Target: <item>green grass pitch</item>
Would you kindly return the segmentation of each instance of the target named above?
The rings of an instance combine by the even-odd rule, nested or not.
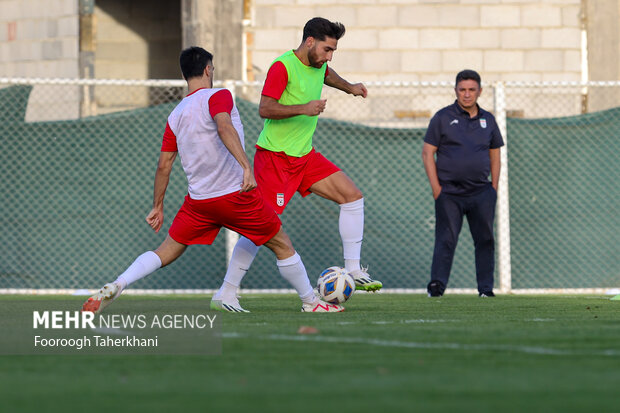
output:
[[[501,296],[481,299],[475,296],[451,295],[432,299],[422,295],[356,294],[341,314],[303,314],[297,298],[291,295],[244,295],[241,302],[252,314],[223,314],[223,355],[214,356],[41,356],[0,356],[0,402],[6,412],[72,412],[76,411],[135,412],[328,412],[533,412],[537,411],[588,412],[616,410],[620,400],[620,303],[603,296]],[[122,296],[121,300],[156,300],[165,309],[167,297]],[[0,296],[3,316],[12,316],[7,304],[16,297]],[[174,299],[196,300],[208,308],[209,296],[178,297]],[[315,326],[319,334],[297,334],[300,326]],[[74,300],[79,307],[83,297],[57,297],[61,300]]]

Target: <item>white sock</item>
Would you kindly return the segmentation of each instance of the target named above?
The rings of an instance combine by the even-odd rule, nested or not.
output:
[[[353,260],[351,259],[346,259],[344,260],[345,264],[345,268],[347,272],[350,272],[361,269],[360,259]]]
[[[339,229],[343,245],[343,249],[346,271],[360,270],[360,264],[361,249],[364,229],[364,198],[348,203],[340,204]]]
[[[226,281],[224,281],[220,289],[217,294],[218,294],[220,299],[224,302],[229,303],[233,303],[233,304],[238,302],[237,295],[237,290],[238,286],[236,286]]]
[[[241,236],[235,246],[227,270],[224,281],[238,288],[241,285],[241,281],[249,269],[259,249],[252,241],[245,237]]]
[[[161,260],[155,252],[151,251],[148,251],[137,257],[133,263],[120,275],[118,277],[115,282],[120,286],[122,290],[136,281],[147,276],[161,267]]]
[[[297,292],[303,303],[312,303],[317,300],[307,275],[305,267],[299,255],[296,253],[292,256],[283,260],[277,260],[277,265],[281,275],[285,279],[292,285]]]

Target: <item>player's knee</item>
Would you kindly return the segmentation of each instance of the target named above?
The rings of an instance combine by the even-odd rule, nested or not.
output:
[[[295,249],[291,246],[293,245],[284,245],[284,246],[277,251],[278,252],[274,251],[274,252],[276,256],[279,260],[286,259],[292,257],[295,253]]]
[[[290,239],[286,233],[281,229],[281,230],[264,245],[270,248],[280,260],[282,256],[283,257],[288,257],[293,255],[295,251],[293,247]]]
[[[346,203],[344,204],[349,203],[357,201],[363,198],[363,194],[356,186],[352,186],[354,187],[348,189],[347,191],[343,193],[343,198],[341,204]]]
[[[353,202],[363,198],[363,195],[361,191],[356,186],[350,197],[350,200],[346,202]]]
[[[182,244],[175,241],[168,235],[164,241],[154,252],[159,256],[161,263],[161,267],[165,267],[173,262],[183,254],[187,247],[187,245]]]

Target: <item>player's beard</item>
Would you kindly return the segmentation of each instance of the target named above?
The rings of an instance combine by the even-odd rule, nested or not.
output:
[[[315,50],[316,50],[316,46],[312,48],[311,48],[308,53],[308,59],[310,66],[317,68],[321,68],[322,67],[324,63],[319,63],[318,55],[317,54]]]

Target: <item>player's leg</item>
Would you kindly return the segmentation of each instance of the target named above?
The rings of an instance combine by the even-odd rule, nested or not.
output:
[[[312,311],[331,312],[344,310],[341,306],[335,306],[318,300],[309,281],[305,267],[300,257],[294,249],[288,236],[281,229],[278,233],[264,244],[274,252],[277,258],[277,265],[280,273],[295,289],[300,297],[304,311]],[[237,292],[241,280],[246,273],[257,252],[259,247],[245,237],[241,237],[235,247],[233,254],[237,256],[236,264],[232,259],[221,287],[213,296],[211,307],[217,309],[225,309],[232,312],[248,312],[238,304]]]
[[[458,198],[442,193],[435,201],[435,243],[431,269],[431,279],[427,287],[429,296],[435,297],[443,295],[445,289],[447,285],[458,239],[462,224],[464,209]]]
[[[300,257],[295,250],[287,234],[280,228],[277,234],[264,244],[271,249],[277,257],[277,265],[281,276],[289,282],[297,292],[302,302],[302,312],[337,312],[344,311],[344,307],[324,302],[317,297],[309,281],[305,267]]]
[[[255,244],[246,237],[240,236],[240,237],[233,250],[223,283],[221,287],[214,295],[212,300],[217,301],[222,301],[223,297],[226,297],[225,301],[231,301],[232,297],[236,297],[239,288],[242,280],[249,269],[259,249]]]
[[[340,208],[339,223],[339,231],[342,238],[345,267],[355,279],[357,290],[376,291],[382,288],[382,282],[372,279],[360,263],[361,251],[364,229],[364,197],[353,181],[343,171],[338,171],[310,185],[309,191],[339,204]]]
[[[161,245],[154,251],[148,251],[137,257],[131,265],[111,283],[107,283],[84,303],[82,311],[86,311],[98,313],[112,303],[115,299],[119,297],[123,290],[131,284],[147,276],[160,268],[169,264],[182,255],[187,246],[176,241],[168,235]]]
[[[347,175],[343,171],[338,171],[326,177],[315,183],[310,187],[310,191],[322,197],[335,202],[340,205],[339,224],[339,230],[343,244],[345,267],[348,271],[360,270],[360,259],[364,225],[364,199],[361,192]]]
[[[282,163],[281,155],[266,150],[258,149],[254,158],[254,169],[255,177],[259,186],[259,190],[265,202],[271,206],[278,215],[282,213],[287,203],[295,192],[295,181],[287,177],[286,163]],[[246,237],[241,236],[233,250],[221,288],[213,296],[214,305],[219,306],[223,298],[225,302],[232,302],[232,297],[236,296],[242,280],[245,276],[257,254],[259,247]],[[293,185],[288,190],[287,185]]]
[[[307,276],[306,270],[300,257],[295,251],[289,238],[281,228],[281,221],[272,208],[265,201],[262,195],[257,191],[252,191],[245,193],[237,194],[220,205],[218,212],[221,222],[225,223],[226,227],[239,233],[248,239],[255,245],[265,245],[276,254],[278,268],[281,274],[297,291],[305,306],[314,303],[319,304]],[[212,308],[230,311],[226,306],[231,305],[246,312],[239,307],[235,289],[223,288],[221,300],[212,300]],[[343,307],[325,306],[324,311],[342,311]],[[310,311],[315,310],[316,304]]]
[[[467,213],[467,218],[474,244],[475,250],[475,256],[476,274],[479,296],[490,297],[494,296],[493,292],[495,261],[495,242],[493,230],[493,225],[495,213],[496,200],[497,196],[494,188],[490,184],[489,187],[475,196],[473,206]]]

